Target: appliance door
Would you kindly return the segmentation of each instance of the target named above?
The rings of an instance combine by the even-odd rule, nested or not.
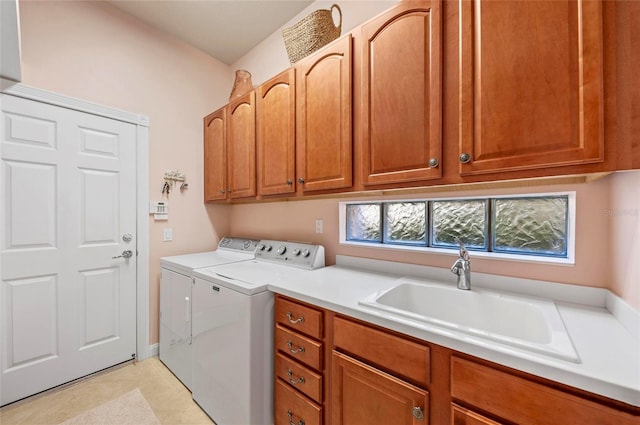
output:
[[[192,383],[191,306],[192,278],[162,267],[161,273],[160,308],[160,327],[159,358],[187,388],[191,389]]]
[[[273,423],[273,293],[266,291],[252,295],[240,293],[216,283],[215,279],[207,280],[196,277],[193,287],[192,323],[193,327],[193,378],[192,397],[218,425],[261,425]]]

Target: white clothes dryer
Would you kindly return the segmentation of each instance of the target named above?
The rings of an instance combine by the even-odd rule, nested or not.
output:
[[[186,387],[191,390],[192,384],[192,327],[191,312],[192,302],[193,270],[203,267],[234,263],[253,259],[259,240],[230,237],[225,237],[220,240],[217,250],[208,252],[166,257],[161,258],[160,323],[159,358]]]
[[[193,343],[194,375],[192,397],[218,425],[264,425],[273,424],[273,357],[274,297],[267,286],[285,277],[299,276],[304,282],[304,274],[325,265],[324,248],[318,245],[290,242],[263,240],[258,246],[254,260],[203,269],[194,270],[193,305]]]

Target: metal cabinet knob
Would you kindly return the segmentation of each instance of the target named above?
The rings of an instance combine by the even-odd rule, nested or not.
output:
[[[436,158],[431,158],[429,161],[429,165],[431,168],[435,168],[438,167],[439,164],[439,160]]]
[[[305,179],[303,177],[299,177],[301,178],[298,178],[298,183],[303,184],[305,183]]]
[[[224,189],[220,189],[219,193],[220,192],[222,194],[226,193],[225,192],[225,190]]]
[[[417,406],[416,406],[412,408],[412,414],[414,418],[418,420],[422,420],[424,417],[424,415],[421,407]]]
[[[287,185],[292,185],[293,183],[291,179],[287,179]]]
[[[460,164],[461,163],[466,163],[470,162],[471,158],[471,156],[467,153],[462,153],[459,157]]]

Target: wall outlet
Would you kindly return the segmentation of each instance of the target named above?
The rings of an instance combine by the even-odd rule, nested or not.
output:
[[[172,241],[172,228],[164,228],[163,231],[163,240],[166,241]]]
[[[323,220],[321,219],[316,219],[315,222],[315,232],[318,234],[322,234],[323,232]]]

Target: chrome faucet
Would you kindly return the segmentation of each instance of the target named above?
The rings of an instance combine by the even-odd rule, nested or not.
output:
[[[459,256],[453,265],[450,269],[452,273],[457,275],[457,288],[464,290],[471,290],[471,270],[469,253],[460,239],[456,237],[456,241],[460,246]]]

